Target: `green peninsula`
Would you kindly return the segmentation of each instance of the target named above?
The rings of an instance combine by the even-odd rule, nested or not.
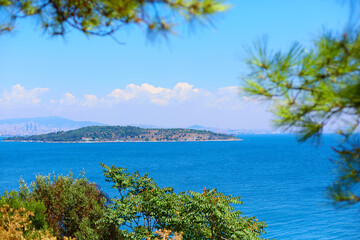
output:
[[[85,127],[74,130],[56,132],[47,134],[35,135],[23,137],[11,137],[3,139],[3,141],[32,142],[146,142],[163,142],[198,141],[235,141],[240,139],[234,136],[203,130],[186,129],[178,128],[150,128],[150,129],[131,126],[88,126],[90,127]]]

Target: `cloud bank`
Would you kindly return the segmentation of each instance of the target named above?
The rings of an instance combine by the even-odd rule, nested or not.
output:
[[[221,88],[214,92],[209,91],[204,89],[194,88],[194,86],[186,82],[177,83],[173,88],[156,87],[147,83],[139,85],[129,84],[123,89],[115,89],[105,96],[99,96],[88,94],[81,97],[76,97],[71,93],[65,93],[59,101],[58,100],[59,105],[74,105],[92,108],[93,107],[108,107],[127,104],[149,105],[150,104],[158,106],[172,106],[184,104],[191,102],[197,104],[201,104],[202,107],[229,107],[234,108],[241,107],[239,103],[238,87],[234,86]]]
[[[186,82],[178,82],[171,89],[146,83],[138,85],[132,83],[123,88],[117,88],[102,96],[89,93],[79,96],[71,92],[65,92],[58,98],[52,98],[52,90],[47,88],[39,88],[27,89],[19,84],[15,85],[9,90],[4,90],[0,95],[0,109],[6,110],[7,114],[2,114],[0,118],[57,115],[74,119],[99,121],[111,124],[150,124],[166,126],[183,126],[195,124],[203,124],[209,126],[237,127],[245,117],[256,117],[250,122],[255,123],[264,117],[264,107],[259,107],[255,100],[241,95],[239,87],[235,86],[222,87],[212,91],[201,88],[197,88]]]
[[[9,107],[20,104],[25,105],[39,105],[42,100],[41,101],[40,95],[41,95],[49,91],[49,89],[47,88],[35,88],[30,90],[26,90],[24,87],[19,84],[17,84],[12,87],[10,91],[5,90],[1,96],[0,99],[0,106],[7,106]]]

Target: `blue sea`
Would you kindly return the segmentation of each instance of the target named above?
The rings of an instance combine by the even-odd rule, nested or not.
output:
[[[220,191],[235,196],[242,196],[243,205],[239,208],[245,216],[256,216],[259,220],[267,223],[267,234],[263,237],[279,239],[332,239],[351,240],[360,239],[360,204],[349,208],[336,209],[326,197],[326,188],[335,179],[336,169],[329,159],[335,156],[330,146],[336,146],[337,140],[334,135],[325,135],[320,146],[316,147],[312,143],[299,144],[293,135],[246,135],[241,137],[244,141],[228,142],[214,142],[104,143],[89,144],[73,143],[64,144],[54,143],[24,143],[0,142],[0,192],[11,189],[17,189],[20,177],[29,183],[39,174],[53,173],[66,175],[70,170],[76,175],[85,170],[87,178],[97,183],[112,196],[117,195],[104,180],[100,162],[110,165],[125,167],[132,171],[149,172],[151,177],[162,187],[171,186],[177,191],[191,190],[201,192],[203,188],[216,188]]]

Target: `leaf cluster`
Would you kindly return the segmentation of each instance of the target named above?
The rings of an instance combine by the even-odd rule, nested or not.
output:
[[[325,33],[315,40],[312,48],[307,49],[296,42],[287,52],[278,51],[274,52],[268,50],[266,40],[259,42],[250,50],[246,61],[251,72],[244,76],[243,87],[248,96],[255,96],[260,99],[271,100],[271,108],[276,117],[274,121],[276,126],[297,133],[300,141],[312,139],[317,143],[326,126],[331,126],[344,137],[342,141],[346,142],[348,138],[359,130],[360,113],[360,36],[358,31],[339,33]],[[350,202],[359,202],[359,191],[352,192],[353,184],[344,184],[343,178],[347,178],[349,170],[343,170],[350,168],[357,177],[350,177],[355,184],[360,173],[358,168],[359,162],[356,151],[348,145],[341,145],[346,148],[337,152],[343,164],[352,166],[340,168],[340,175],[335,186],[330,189],[330,193],[335,201],[350,199],[346,196],[338,197],[345,192],[354,196]],[[351,156],[352,161],[346,160]]]
[[[182,240],[182,233],[176,233],[175,231],[173,239],[172,236],[171,238],[172,232],[171,230],[164,229],[160,229],[155,232],[161,239],[162,240],[166,240],[170,239],[177,240]],[[156,236],[155,240],[159,240]],[[150,238],[148,238],[148,240],[152,239]]]
[[[48,225],[46,221],[46,208],[43,202],[34,200],[35,199],[30,199],[26,196],[22,195],[20,192],[14,191],[5,191],[3,195],[1,195],[0,202],[0,206],[7,206],[12,209],[15,210],[25,209],[27,212],[31,212],[33,214],[28,215],[29,219],[31,222],[29,228],[39,230],[44,230],[48,229]],[[25,187],[21,186],[20,189]],[[0,216],[1,218],[1,213]]]
[[[259,239],[261,234],[265,233],[264,229],[267,225],[263,222],[259,222],[253,217],[242,217],[240,210],[235,210],[234,206],[242,204],[239,197],[226,196],[219,192],[215,189],[209,190],[204,189],[203,193],[189,191],[180,195],[182,204],[180,209],[183,221],[183,228],[185,239]]]
[[[130,173],[126,169],[114,166],[111,167],[101,164],[104,169],[104,174],[107,181],[113,183],[113,188],[117,189],[119,193],[119,197],[112,199],[113,203],[107,217],[120,225],[122,236],[126,239],[154,239],[156,236],[155,230],[160,229],[167,229],[174,232],[182,232],[182,239],[259,239],[266,226],[263,222],[257,222],[254,217],[250,218],[242,217],[240,211],[236,210],[233,205],[241,204],[240,197],[227,196],[217,192],[216,189],[210,190],[206,190],[202,193],[190,191],[176,194],[172,188],[160,188],[148,174],[141,176],[138,172]]]
[[[328,187],[328,192],[331,198],[340,206],[346,206],[360,202],[360,191],[359,187],[360,177],[360,143],[359,134],[354,135],[346,139],[345,143],[337,148],[332,148],[338,153],[339,159],[333,161],[338,167],[340,175],[332,185],[333,186]]]
[[[71,173],[66,176],[37,176],[29,188],[21,179],[19,191],[5,192],[0,199],[0,230],[8,234],[13,233],[31,239],[72,239],[132,239],[136,240],[145,239],[176,239],[180,240],[203,239],[260,239],[260,235],[264,233],[265,223],[259,222],[253,217],[242,217],[240,211],[235,209],[236,205],[242,204],[239,197],[228,196],[213,190],[205,190],[201,193],[191,191],[175,193],[174,189],[167,187],[161,188],[146,174],[141,176],[139,172],[129,173],[127,169],[114,166],[109,167],[101,163],[107,181],[113,184],[113,188],[118,190],[119,196],[111,200],[94,184],[89,182],[83,174],[76,178]]]
[[[306,140],[321,133],[324,127],[333,120],[346,115],[349,123],[349,130],[357,129],[360,104],[360,80],[359,76],[360,64],[360,34],[347,35],[326,34],[315,41],[312,49],[306,49],[296,42],[286,53],[280,52],[275,53],[269,52],[265,42],[259,43],[250,51],[247,61],[251,73],[244,77],[244,88],[249,95],[260,97],[273,100],[273,110],[277,118],[275,122],[277,126],[297,131],[300,135],[300,140]]]
[[[3,204],[5,205],[0,206],[0,235],[1,239],[14,240],[37,239],[41,239],[56,240],[56,238],[52,236],[48,231],[42,231],[34,229],[31,219],[34,215],[34,213],[25,209],[26,208],[20,207],[19,209],[15,209],[11,207],[7,204]]]
[[[108,202],[107,196],[94,184],[89,182],[83,175],[75,178],[71,172],[68,176],[44,176],[37,176],[35,180],[31,185],[31,193],[30,198],[44,203],[46,208],[46,219],[54,234],[58,239],[64,237],[74,237],[77,239],[115,239],[118,233],[116,225],[98,223],[104,216]]]
[[[41,27],[47,33],[51,35],[64,35],[71,29],[75,29],[87,35],[97,35],[101,36],[112,35],[118,30],[128,26],[135,25],[145,29],[151,38],[158,34],[167,34],[173,32],[175,27],[179,21],[198,21],[203,22],[207,21],[215,14],[226,10],[229,7],[220,0],[114,0],[9,0],[0,0],[0,8],[3,22],[0,26],[0,33],[11,31],[14,27],[17,20],[22,18],[31,17],[36,18]]]

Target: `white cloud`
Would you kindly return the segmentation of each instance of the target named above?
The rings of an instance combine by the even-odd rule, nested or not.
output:
[[[97,96],[93,95],[84,95],[84,101],[82,102],[83,106],[92,107],[93,107],[97,105],[98,105],[98,101],[99,101]]]
[[[160,87],[156,87],[147,83],[142,84],[139,86],[134,84],[130,84],[125,87],[125,89],[114,89],[107,97],[109,102],[122,102],[132,100],[137,100],[141,102],[151,102],[155,104],[162,105],[166,105],[170,103],[171,100],[181,102],[185,101],[193,96],[205,91],[200,90],[192,87],[194,86],[184,82],[185,83],[177,83],[173,89],[166,88]]]
[[[239,87],[237,86],[228,86],[230,87],[225,87],[219,88],[214,92],[210,94],[212,99],[208,101],[208,107],[210,108],[223,109],[230,109],[234,110],[243,108],[243,105],[240,97],[239,96]]]
[[[255,99],[243,96],[238,86],[229,86],[212,90],[197,88],[186,82],[180,82],[171,87],[154,86],[148,83],[138,84],[129,84],[125,87],[111,90],[108,94],[101,95],[87,94],[80,96],[72,93],[66,92],[58,97],[54,94],[43,95],[50,89],[41,88],[26,89],[18,84],[0,94],[0,109],[5,107],[7,116],[37,116],[58,115],[77,119],[90,120],[115,124],[133,124],[137,123],[167,126],[188,126],[196,124],[208,126],[238,126],[242,128],[246,126],[254,127],[265,123],[269,117],[264,114],[266,108],[258,104]]]
[[[120,89],[115,89],[107,96],[109,97],[113,97],[117,102],[122,100],[126,100],[126,101],[137,97],[137,93],[140,87],[134,84],[128,84],[124,90]]]
[[[26,88],[22,86],[19,84],[15,84],[10,91],[5,90],[2,95],[0,99],[0,104],[9,106],[18,105],[38,105],[41,101],[40,95],[41,95],[49,91],[49,89],[47,88],[36,88],[28,90],[24,89]]]
[[[181,83],[177,83],[175,87],[174,88],[174,92],[175,92],[177,97],[180,101],[184,101],[197,94],[198,92],[199,94],[199,89],[194,89],[193,86],[185,82]]]
[[[80,100],[76,99],[76,97],[70,93],[65,93],[61,99],[60,99],[59,103],[62,104],[67,105],[71,105],[75,104]]]
[[[129,104],[143,106],[148,104],[161,107],[172,106],[188,105],[192,107],[214,108],[219,109],[219,108],[234,109],[241,107],[241,99],[239,96],[239,88],[235,86],[224,87],[220,88],[215,91],[211,91],[204,89],[196,88],[192,85],[186,82],[179,82],[172,88],[167,88],[156,86],[146,83],[138,85],[132,83],[121,89],[115,89],[105,96],[99,96],[86,94],[82,97],[78,97],[68,92],[63,94],[60,99],[50,99],[47,103],[53,107],[70,106],[83,108],[104,107],[114,107],[117,105],[124,105]],[[42,101],[40,95],[48,91],[48,88],[36,88],[27,90],[22,86],[18,84],[12,87],[11,91],[5,91],[0,99],[0,104],[9,103],[38,104]],[[250,101],[244,97],[243,101]]]

